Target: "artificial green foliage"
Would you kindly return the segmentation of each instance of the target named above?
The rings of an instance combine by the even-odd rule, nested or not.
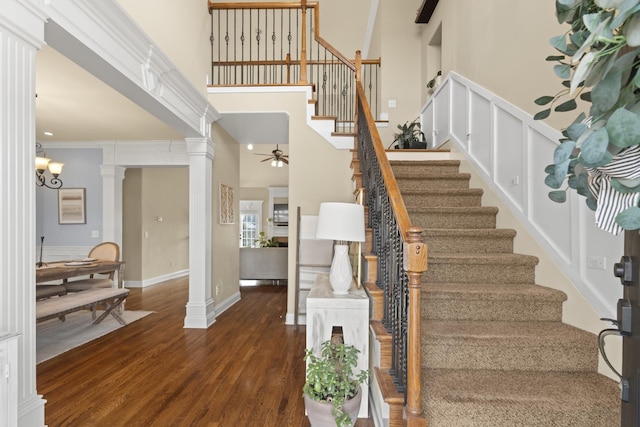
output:
[[[425,140],[425,136],[421,129],[421,125],[417,118],[414,121],[405,123],[401,125],[396,125],[400,132],[394,133],[394,140],[391,145],[396,144],[398,148],[402,149],[419,148],[421,144],[424,148]]]
[[[544,95],[535,100],[536,105],[547,107],[536,114],[533,119],[540,120],[549,117],[552,110],[560,112],[577,110],[577,98],[590,103],[588,118],[583,112],[563,133],[564,138],[554,152],[554,163],[545,169],[547,176],[545,183],[554,190],[549,193],[551,200],[562,203],[566,201],[566,191],[570,188],[586,198],[587,205],[595,211],[598,203],[587,187],[589,172],[587,168],[606,166],[620,150],[640,144],[640,29],[640,0],[556,0],[556,16],[559,23],[569,24],[567,32],[552,38],[549,43],[561,54],[549,56],[545,60],[555,63],[554,72],[562,81],[563,89],[552,95]],[[623,229],[640,229],[640,208],[632,207],[623,212],[615,219]],[[640,183],[634,180],[612,179],[612,186],[621,193],[640,192]]]
[[[352,421],[349,415],[343,411],[342,407],[345,402],[355,396],[360,385],[366,383],[369,374],[367,370],[362,370],[357,373],[353,373],[356,367],[359,350],[353,346],[342,343],[333,343],[330,339],[321,344],[321,356],[314,355],[311,349],[306,349],[304,360],[308,362],[306,382],[303,387],[303,395],[307,395],[312,399],[318,401],[331,402],[333,407],[332,412],[335,418],[337,427],[347,427],[352,425]]]
[[[279,245],[278,244],[272,236],[272,238],[268,238],[263,230],[259,234],[259,238],[253,241],[257,243],[259,247],[276,247]]]

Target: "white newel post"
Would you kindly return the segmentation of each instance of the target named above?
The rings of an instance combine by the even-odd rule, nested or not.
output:
[[[210,138],[186,138],[189,162],[189,300],[186,307],[185,328],[208,328],[215,320],[214,301],[211,296],[212,218],[212,188],[214,146]]]
[[[17,349],[19,365],[17,373],[18,426],[44,426],[44,401],[36,390],[35,307],[35,189],[34,168],[35,146],[35,52],[44,45],[44,23],[46,18],[31,1],[3,0],[0,20],[0,168],[3,172],[3,183],[0,187],[0,278],[0,331],[20,334]]]

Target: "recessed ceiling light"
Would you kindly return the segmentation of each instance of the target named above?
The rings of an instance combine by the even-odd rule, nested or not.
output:
[[[49,136],[53,136],[53,133],[49,131],[46,131],[45,130],[44,135]]]
[[[253,151],[254,146],[253,148],[253,144],[250,143],[247,145],[247,149],[251,151],[252,149]]]

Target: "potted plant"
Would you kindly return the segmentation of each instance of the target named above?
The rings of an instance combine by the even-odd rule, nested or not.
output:
[[[361,384],[366,383],[368,376],[368,370],[362,370],[355,372],[359,350],[353,346],[344,344],[341,340],[327,340],[321,344],[321,354],[317,357],[311,349],[306,349],[304,359],[307,363],[306,381],[303,387],[303,395],[308,416],[312,426],[317,427],[331,426],[344,427],[352,426],[359,411],[361,399]]]
[[[421,130],[421,125],[417,117],[414,121],[405,123],[397,126],[400,132],[394,134],[394,139],[391,145],[396,144],[394,148],[401,149],[422,148],[426,148],[427,145],[424,134]]]
[[[556,16],[559,23],[567,23],[570,27],[566,33],[552,38],[550,43],[561,54],[547,57],[547,61],[555,62],[554,71],[561,78],[564,88],[554,95],[543,96],[535,100],[536,104],[548,107],[535,115],[534,119],[545,119],[552,111],[570,111],[578,108],[577,97],[590,104],[588,114],[581,113],[563,132],[564,137],[554,153],[553,163],[546,168],[547,175],[545,183],[554,190],[549,193],[551,200],[562,203],[566,200],[566,192],[569,187],[586,198],[587,205],[596,212],[596,225],[610,233],[617,234],[623,229],[631,230],[640,228],[640,156],[640,1],[630,0],[556,0]]]
[[[276,247],[279,245],[278,244],[272,236],[272,238],[268,238],[263,230],[259,234],[259,238],[253,241],[258,243],[258,246],[262,248],[267,247]]]

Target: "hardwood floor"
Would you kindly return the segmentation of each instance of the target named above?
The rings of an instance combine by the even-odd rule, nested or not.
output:
[[[101,338],[37,365],[37,390],[47,401],[45,408],[45,421],[50,427],[69,426],[193,426],[229,427],[258,426],[284,426],[307,427],[309,423],[305,415],[301,389],[304,382],[304,365],[305,327],[294,328],[284,324],[286,309],[286,286],[262,286],[241,288],[241,301],[220,315],[214,325],[206,330],[184,329],[183,324],[188,293],[187,279],[176,279],[143,290],[132,289],[126,305],[128,310],[151,310],[155,313]],[[356,427],[374,427],[372,420],[358,419]]]

